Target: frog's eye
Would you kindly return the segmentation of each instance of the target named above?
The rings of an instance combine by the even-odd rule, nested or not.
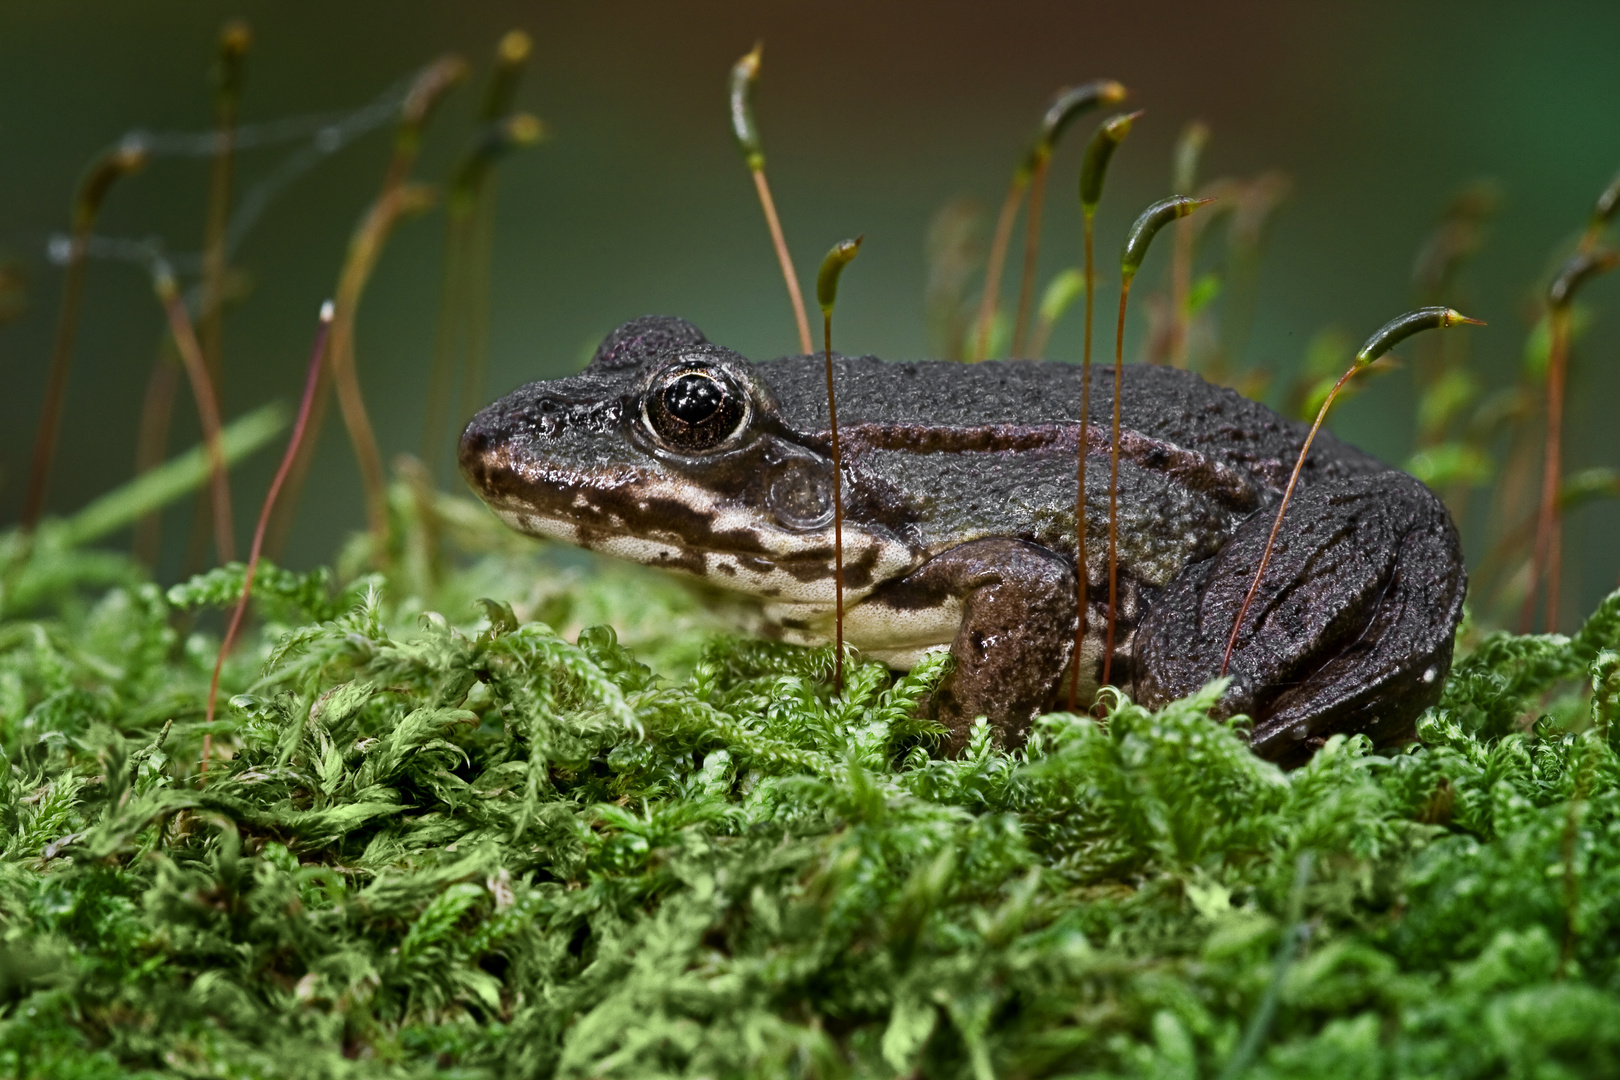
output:
[[[667,369],[655,377],[643,401],[643,419],[649,431],[667,448],[680,452],[699,452],[714,449],[735,436],[747,421],[749,410],[748,396],[723,369],[708,365],[687,362]]]

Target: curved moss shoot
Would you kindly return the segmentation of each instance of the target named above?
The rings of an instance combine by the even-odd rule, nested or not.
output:
[[[206,724],[211,728],[215,713],[219,682],[223,663],[232,650],[248,605],[268,526],[278,495],[287,479],[305,434],[321,379],[322,362],[335,312],[334,302],[329,299],[323,303],[299,407],[286,450],[265,497],[255,530],[241,591],[216,657],[206,701]],[[199,772],[206,773],[211,749],[211,733],[205,733]]]
[[[1024,356],[1038,262],[1044,193],[1051,157],[1062,134],[1079,114],[1103,104],[1116,104],[1128,95],[1124,85],[1112,80],[1098,80],[1081,86],[1061,91],[1050,105],[1026,159],[1030,177],[1024,256],[1011,350],[1013,356]]]
[[[1082,214],[1083,238],[1083,289],[1085,297],[1080,428],[1080,438],[1077,450],[1077,496],[1076,501],[1077,555],[1077,619],[1073,669],[1071,673],[1068,706],[1071,711],[1077,706],[1081,650],[1087,629],[1088,591],[1086,548],[1087,515],[1085,501],[1087,444],[1094,309],[1095,276],[1094,257],[1094,221],[1112,156],[1142,112],[1117,115],[1103,122],[1088,142],[1079,175],[1078,195]]]
[[[1589,250],[1596,245],[1603,232],[1612,222],[1620,208],[1620,173],[1617,173],[1596,200],[1581,242],[1581,250]]]
[[[1104,121],[1098,128],[1086,147],[1079,177],[1079,198],[1083,216],[1088,221],[1093,219],[1101,198],[1108,168],[1114,153],[1131,131],[1135,121],[1145,114],[1145,109],[1130,113],[1116,115]]]
[[[823,259],[817,277],[817,300],[823,315],[824,333],[824,352],[833,474],[834,515],[835,617],[834,687],[837,694],[843,694],[843,667],[844,655],[843,632],[844,605],[843,601],[844,583],[841,534],[842,516],[841,485],[841,454],[837,421],[832,354],[832,321],[838,286],[843,270],[857,256],[864,236],[857,236],[834,245]]]
[[[1110,458],[1108,568],[1108,614],[1105,637],[1101,685],[1107,685],[1110,677],[1117,621],[1117,535],[1118,487],[1123,357],[1123,341],[1128,298],[1132,282],[1144,260],[1153,239],[1165,225],[1189,215],[1216,200],[1177,195],[1153,203],[1136,219],[1128,232],[1121,254],[1121,289],[1117,320]]]
[[[1588,248],[1573,254],[1560,268],[1549,287],[1546,299],[1550,338],[1546,392],[1546,415],[1543,473],[1529,585],[1520,610],[1519,632],[1528,633],[1533,621],[1539,586],[1545,589],[1543,625],[1547,632],[1557,632],[1561,578],[1561,519],[1560,494],[1563,484],[1562,451],[1563,406],[1566,388],[1572,305],[1576,293],[1591,279],[1620,265],[1620,254],[1610,249]],[[1610,190],[1620,191],[1620,186],[1612,185]]]
[[[1219,675],[1226,676],[1236,640],[1247,612],[1262,580],[1288,505],[1312,443],[1339,391],[1350,378],[1390,351],[1398,343],[1415,334],[1426,330],[1448,328],[1459,324],[1486,325],[1480,320],[1472,319],[1444,306],[1431,306],[1414,310],[1389,321],[1368,339],[1354,357],[1351,364],[1327,395],[1297,457],[1255,575],[1236,616],[1223,657]]]
[[[32,534],[44,509],[44,500],[57,437],[83,289],[89,243],[96,219],[110,190],[119,179],[143,168],[148,158],[146,146],[139,138],[128,138],[95,160],[79,182],[71,207],[71,229],[62,296],[55,339],[47,373],[45,397],[41,408],[21,522],[24,534]]]
[[[1129,91],[1115,80],[1102,79],[1059,91],[1048,105],[1034,139],[1014,172],[998,215],[987,264],[984,289],[976,322],[975,344],[971,360],[985,360],[990,350],[990,337],[999,303],[999,289],[1014,222],[1026,192],[1037,179],[1043,189],[1047,164],[1058,140],[1074,118],[1087,109],[1124,100]],[[1033,276],[1034,262],[1026,243],[1025,267],[1028,275]],[[1038,219],[1038,209],[1031,209]],[[1033,229],[1029,235],[1039,237]]]
[[[813,345],[802,294],[765,173],[765,157],[753,106],[753,94],[762,62],[762,41],[733,65],[729,82],[729,115],[734,138],[753,179],[792,306],[798,332],[801,354],[813,354]]]

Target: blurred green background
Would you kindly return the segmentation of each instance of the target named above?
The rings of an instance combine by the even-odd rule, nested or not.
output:
[[[950,198],[971,194],[993,208],[1047,98],[1058,86],[1104,75],[1123,80],[1147,114],[1116,159],[1100,218],[1100,266],[1109,269],[1129,218],[1169,188],[1171,146],[1186,121],[1201,117],[1213,130],[1203,176],[1284,170],[1294,186],[1268,243],[1245,363],[1273,368],[1276,401],[1318,330],[1339,324],[1356,340],[1414,302],[1413,259],[1456,189],[1483,176],[1499,184],[1502,210],[1462,281],[1467,312],[1491,323],[1471,334],[1472,362],[1492,386],[1512,380],[1553,254],[1583,223],[1592,199],[1620,166],[1620,5],[1376,2],[1331,4],[775,3],[236,2],[65,2],[0,7],[0,251],[26,268],[30,310],[0,331],[7,391],[0,403],[0,521],[18,518],[62,278],[45,247],[66,225],[69,193],[89,158],[130,129],[206,131],[211,121],[209,72],[221,23],[238,15],[253,26],[242,122],[360,106],[440,53],[461,52],[479,69],[433,122],[417,178],[441,181],[467,143],[488,55],[504,30],[525,28],[536,44],[519,103],[544,118],[551,138],[502,164],[494,252],[490,392],[574,370],[604,331],[651,311],[683,314],[716,340],[757,358],[795,350],[793,325],[754,196],[725,126],[725,74],[757,38],[767,46],[758,105],[778,207],[805,280],[832,241],[863,231],[867,242],[840,295],[841,346],[897,359],[927,355],[924,239],[931,216]],[[298,393],[317,304],[331,292],[353,223],[375,193],[389,145],[385,127],[321,164],[271,206],[236,258],[254,286],[225,325],[225,415]],[[145,274],[130,265],[97,261],[90,276],[48,509],[64,513],[131,476],[138,409],[163,323]],[[401,226],[370,285],[357,327],[357,362],[386,455],[416,449],[421,426],[440,281],[444,218],[436,213]],[[1596,319],[1574,358],[1568,465],[1620,465],[1617,279],[1588,290]],[[100,233],[160,237],[176,252],[200,246],[207,159],[160,159],[112,193]],[[345,533],[364,525],[357,473],[334,409],[286,561],[299,567],[330,559]],[[1620,571],[1620,518],[1612,501],[1581,509],[1566,525],[1569,604],[1585,611]],[[1410,372],[1396,372],[1335,413],[1335,430],[1396,463],[1412,449]],[[1073,183],[1090,116],[1063,145],[1054,168],[1042,254],[1045,274],[1079,260]],[[244,545],[278,451],[244,465],[236,482],[236,521]],[[178,574],[190,502],[168,512],[162,575]],[[237,191],[270,173],[285,150],[243,151]],[[196,441],[194,411],[182,390],[170,451]],[[1056,334],[1050,356],[1077,358],[1079,318]],[[1161,243],[1140,278],[1160,287],[1170,246]]]

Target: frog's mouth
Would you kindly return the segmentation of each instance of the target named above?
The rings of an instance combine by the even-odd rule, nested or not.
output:
[[[834,531],[830,519],[807,528],[791,528],[741,496],[729,495],[687,478],[662,471],[657,464],[619,463],[588,469],[512,453],[506,445],[497,444],[463,456],[463,470],[471,486],[499,517],[521,533],[558,540],[640,564],[679,572],[725,588],[776,601],[831,607],[835,602]],[[860,600],[879,584],[904,573],[917,563],[918,555],[894,536],[845,523],[842,536],[846,604]]]

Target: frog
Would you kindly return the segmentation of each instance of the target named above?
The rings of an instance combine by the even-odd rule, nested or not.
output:
[[[1217,721],[1246,717],[1249,746],[1262,758],[1294,768],[1337,735],[1365,735],[1379,748],[1411,741],[1417,718],[1440,697],[1468,584],[1456,529],[1443,502],[1419,481],[1324,431],[1313,443],[1250,608],[1226,657],[1234,621],[1257,571],[1306,426],[1185,369],[1127,362],[1120,372],[1114,625],[1109,635],[1109,544],[1114,368],[1091,367],[1090,416],[1082,423],[1082,365],[1038,359],[957,362],[813,354],[752,361],[675,316],[643,316],[610,332],[580,374],[527,383],[473,415],[458,442],[459,469],[472,490],[513,529],[672,572],[756,599],[769,633],[796,645],[825,645],[835,634],[834,474],[825,367],[831,362],[840,423],[844,640],[861,654],[907,672],[929,654],[947,649],[952,661],[921,707],[944,731],[945,752],[961,752],[981,723],[1003,747],[1021,747],[1038,715],[1067,703],[1066,675],[1086,704],[1095,701],[1104,679],[1137,704],[1156,709],[1227,678],[1209,714]],[[1085,565],[1077,561],[1078,454],[1085,451]],[[1078,576],[1085,580],[1083,628]]]

